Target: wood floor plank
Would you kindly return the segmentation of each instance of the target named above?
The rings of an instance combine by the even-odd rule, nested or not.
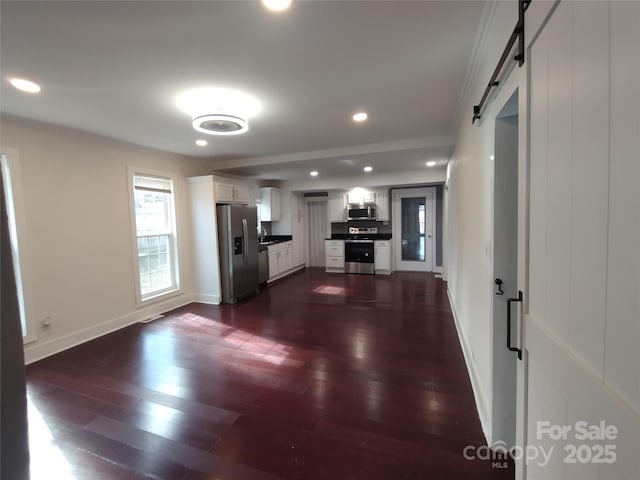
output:
[[[192,447],[163,437],[105,417],[99,417],[86,426],[87,430],[138,449],[152,453],[193,470],[212,475],[217,475],[221,470],[228,471],[239,471],[246,472],[251,469],[254,479],[275,479],[275,476],[248,468],[240,463],[236,464],[204,450]]]
[[[60,455],[74,480],[170,479],[175,480],[324,480],[332,478],[342,480],[513,479],[513,464],[498,469],[489,461],[465,461],[463,447],[485,444],[470,383],[447,298],[446,283],[429,274],[407,273],[382,276],[327,274],[315,268],[271,285],[257,295],[233,305],[190,304],[168,313],[161,320],[131,326],[36,363],[27,367],[30,417],[45,432],[32,439],[33,480],[45,480],[47,452]]]

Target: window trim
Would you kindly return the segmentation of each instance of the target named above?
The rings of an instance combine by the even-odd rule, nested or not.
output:
[[[131,231],[132,258],[134,270],[134,284],[136,303],[139,307],[164,300],[182,293],[181,268],[181,258],[179,246],[182,237],[179,231],[176,213],[178,205],[179,191],[177,175],[169,172],[156,171],[144,168],[127,167],[127,175],[129,195],[129,207]],[[145,296],[142,295],[141,290],[138,251],[138,240],[135,210],[135,195],[134,180],[136,176],[156,177],[170,179],[172,185],[171,220],[172,261],[174,266],[173,270],[174,282],[172,286]],[[150,234],[155,237],[158,234]]]

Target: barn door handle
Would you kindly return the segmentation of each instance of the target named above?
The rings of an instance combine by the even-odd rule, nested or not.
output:
[[[520,360],[522,360],[522,351],[520,348],[511,346],[511,302],[522,302],[523,296],[522,291],[518,291],[518,297],[512,298],[507,298],[507,347],[509,351],[517,352],[518,358]]]

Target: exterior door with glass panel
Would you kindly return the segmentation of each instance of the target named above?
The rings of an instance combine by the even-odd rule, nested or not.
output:
[[[434,255],[434,230],[435,226],[434,215],[435,210],[433,204],[435,197],[434,188],[393,189],[393,233],[395,261],[395,270],[416,271],[432,271]]]

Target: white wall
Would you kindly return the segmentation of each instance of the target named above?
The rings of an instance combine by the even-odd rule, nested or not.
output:
[[[37,340],[24,346],[27,362],[38,359],[191,300],[192,285],[189,249],[190,239],[189,209],[185,177],[209,172],[210,167],[202,161],[120,142],[84,132],[8,117],[2,117],[1,143],[3,150],[18,152],[22,185],[17,186],[21,191],[24,209],[23,239],[27,245],[30,284],[26,285],[30,316],[27,321],[37,334]],[[180,249],[181,294],[161,303],[141,308],[136,305],[134,263],[127,170],[129,166],[151,171],[174,174],[180,179],[176,186],[176,211]],[[40,319],[51,317],[51,328],[43,331],[39,327]]]
[[[516,69],[508,80],[503,81],[496,100],[492,97],[483,113],[482,120],[472,125],[471,121],[473,105],[478,102],[517,20],[516,2],[497,2],[494,6],[484,35],[480,40],[479,54],[481,59],[472,75],[473,87],[469,90],[467,99],[461,112],[459,131],[455,149],[449,164],[449,176],[446,193],[445,230],[446,234],[445,265],[450,299],[466,358],[482,425],[487,437],[491,442],[492,368],[491,362],[493,282],[492,237],[493,233],[492,216],[493,206],[492,202],[493,152],[495,116],[521,81],[522,72]]]
[[[640,116],[640,2],[562,2],[547,25],[546,18],[554,2],[533,2],[527,13],[527,44],[533,48],[524,68],[515,68],[493,94],[480,122],[471,127],[470,116],[473,104],[478,101],[517,18],[513,2],[497,2],[473,80],[474,87],[465,108],[450,168],[447,204],[448,276],[450,297],[469,366],[481,418],[489,441],[501,440],[491,438],[491,332],[492,264],[491,254],[492,162],[495,115],[515,88],[520,91],[520,130],[524,132],[520,165],[530,166],[530,196],[521,182],[521,195],[530,208],[530,216],[523,215],[525,238],[518,241],[529,266],[528,276],[519,280],[525,292],[525,363],[528,367],[527,418],[527,443],[534,447],[555,445],[556,450],[548,467],[528,463],[527,479],[593,478],[607,480],[636,478],[640,467],[640,300],[640,188]],[[572,439],[555,443],[538,438],[537,421],[571,426],[580,419],[595,424],[602,420],[619,428],[618,439],[605,442],[616,446],[617,459],[614,464],[565,464],[565,445],[585,443]]]

